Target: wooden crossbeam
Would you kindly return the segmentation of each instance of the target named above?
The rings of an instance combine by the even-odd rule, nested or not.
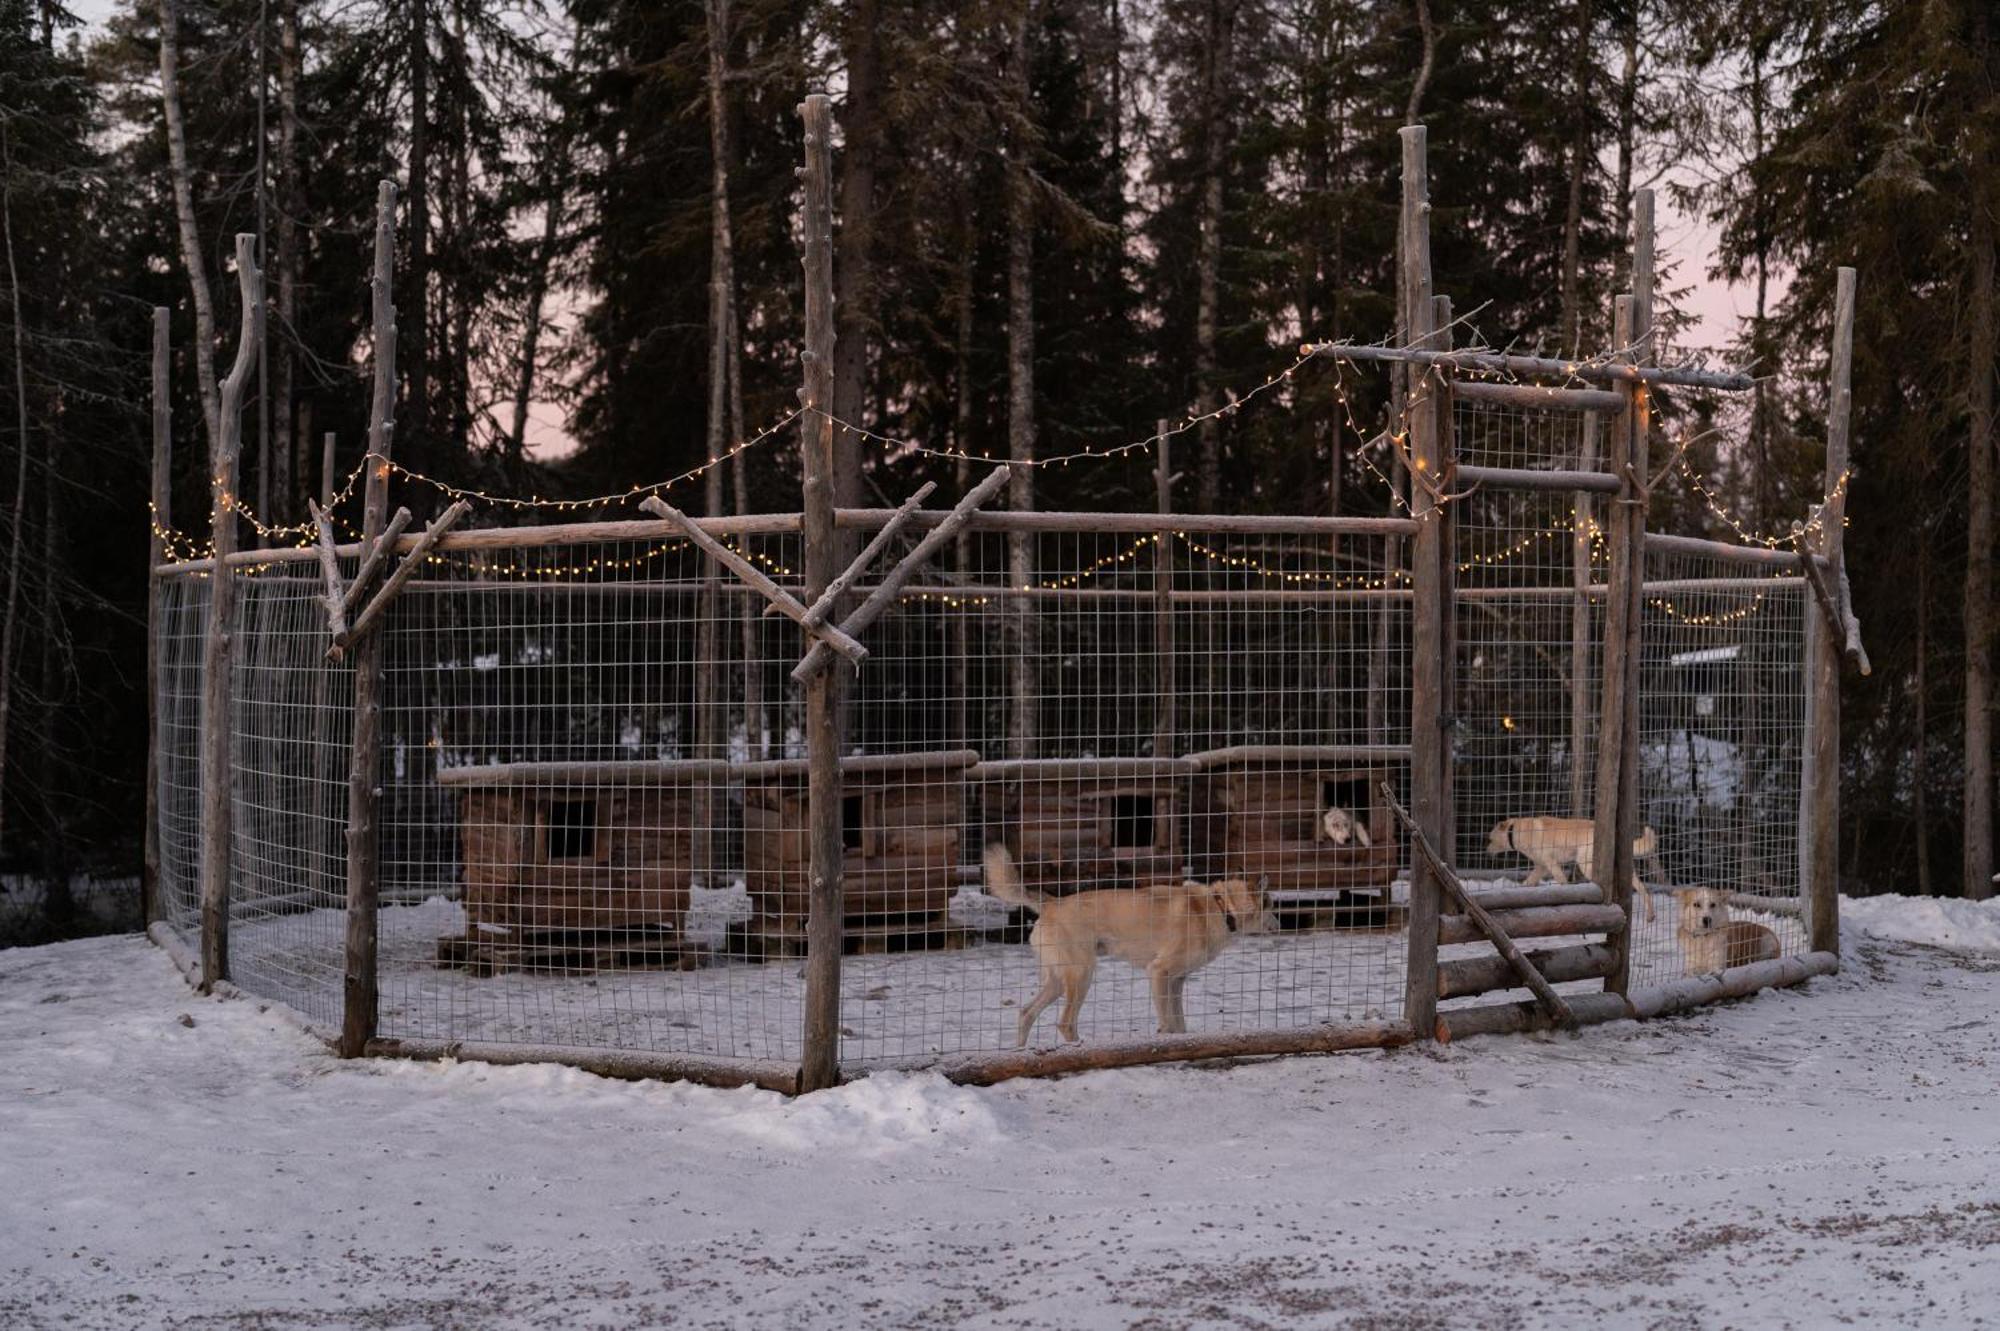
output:
[[[1003,463],[966,494],[947,516],[931,529],[911,552],[889,570],[869,597],[842,622],[841,629],[853,635],[863,632],[891,607],[905,585],[976,513],[1006,485],[1010,475],[1010,467]],[[791,673],[794,680],[803,685],[830,663],[826,639],[814,645]]]
[[[1469,891],[1434,848],[1426,834],[1397,799],[1389,783],[1382,782],[1381,792],[1392,811],[1409,833],[1414,848],[1425,860],[1439,881],[1541,1003],[1555,1022],[1567,1030],[1576,1030],[1579,1022],[1569,1006],[1542,974]]]
[[[655,494],[641,501],[640,507],[674,525],[686,539],[737,575],[744,582],[769,600],[774,607],[819,639],[817,645],[826,644],[858,665],[868,654],[865,647],[842,629],[828,624],[808,623],[808,608],[737,552],[708,534],[691,518]]]
[[[346,590],[342,582],[335,546],[335,539],[327,516],[315,501],[308,499],[309,511],[317,530],[319,558],[326,585],[325,601],[327,612],[330,636],[340,639],[346,632],[345,607]]]
[[[335,636],[329,655],[336,656],[362,637],[378,623],[396,594],[415,573],[441,537],[470,511],[470,503],[460,499],[431,523],[344,634]]]
[[[808,626],[824,623],[840,598],[917,511],[921,504],[936,488],[936,482],[927,482],[900,506],[844,571],[834,579],[807,610],[806,619]]]
[[[342,607],[343,617],[351,617],[360,607],[378,573],[412,519],[411,511],[405,507],[399,507],[373,545],[367,547],[353,580],[348,585]]]

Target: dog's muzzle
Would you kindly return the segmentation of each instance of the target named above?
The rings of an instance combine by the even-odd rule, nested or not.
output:
[[[1232,912],[1225,910],[1224,915],[1225,924],[1228,932],[1233,933],[1237,932],[1239,927],[1236,917]]]

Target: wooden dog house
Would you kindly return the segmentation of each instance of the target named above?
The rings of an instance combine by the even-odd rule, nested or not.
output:
[[[948,934],[948,904],[957,887],[965,817],[964,776],[980,756],[969,749],[928,753],[870,755],[842,758],[843,899],[846,936],[858,944],[938,940]],[[738,765],[732,770],[743,782],[745,872],[754,912],[750,930],[762,948],[788,954],[804,951],[810,879],[807,761],[773,760]]]
[[[1189,760],[1201,774],[1193,823],[1197,870],[1201,876],[1265,879],[1279,904],[1334,904],[1344,894],[1373,893],[1376,904],[1386,906],[1401,861],[1396,823],[1379,790],[1388,773],[1388,749],[1359,746],[1243,746],[1198,753]],[[1335,845],[1323,836],[1320,820],[1329,807],[1347,808],[1366,830],[1373,845]]]
[[[684,929],[703,785],[720,782],[730,768],[722,762],[608,762],[592,763],[507,763],[458,767],[439,772],[438,783],[458,796],[466,934],[440,942],[439,959],[484,970],[536,963],[586,966],[684,957]]]
[[[1181,880],[1185,871],[1184,818],[1194,764],[1183,758],[1028,759],[981,762],[968,775],[978,788],[988,840],[999,839],[1010,845],[1027,885],[1054,896],[1099,887]]]

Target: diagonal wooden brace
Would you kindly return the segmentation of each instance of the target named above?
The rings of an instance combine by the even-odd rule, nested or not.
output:
[[[317,529],[319,558],[326,584],[325,600],[330,636],[337,639],[343,636],[346,630],[345,607],[346,590],[342,584],[332,528],[328,518],[315,501],[308,499],[310,514]]]
[[[808,623],[808,609],[737,552],[708,534],[692,519],[654,494],[641,501],[640,507],[674,525],[686,539],[736,574],[741,580],[764,596],[781,612],[819,639],[814,649],[827,646],[858,664],[867,657],[867,649],[846,632],[832,625]]]
[[[399,507],[389,521],[373,546],[366,550],[352,582],[348,585],[342,604],[343,617],[350,617],[357,611],[390,552],[394,550],[397,542],[412,519],[410,511],[405,507]]]
[[[869,543],[841,574],[829,583],[822,595],[806,610],[806,622],[809,627],[825,623],[838,600],[907,522],[936,487],[935,482],[927,482],[900,506]]]
[[[345,634],[335,636],[329,655],[335,657],[373,628],[383,616],[389,603],[405,583],[413,576],[441,537],[470,511],[470,503],[462,500],[456,502],[429,525],[412,548],[353,622]]]
[[[1819,566],[1821,561],[1805,546],[1801,524],[1794,523],[1795,552],[1804,575],[1812,590],[1833,640],[1840,643],[1842,652],[1864,677],[1872,673],[1872,665],[1861,642],[1859,624],[1851,609],[1851,594],[1843,561],[1834,567],[1840,594],[1838,600],[1828,586]]]
[[[924,536],[913,550],[884,575],[879,586],[840,624],[843,630],[854,635],[864,631],[890,608],[906,583],[1009,481],[1010,467],[1003,463],[966,494],[947,516]],[[792,680],[803,685],[831,663],[824,642],[815,645],[791,672]]]
[[[1391,810],[1409,833],[1414,848],[1426,861],[1449,894],[1523,981],[1559,1025],[1572,1032],[1578,1028],[1577,1019],[1569,1006],[1482,905],[1469,894],[1455,873],[1435,850],[1427,835],[1397,799],[1389,783],[1382,782],[1380,789]]]

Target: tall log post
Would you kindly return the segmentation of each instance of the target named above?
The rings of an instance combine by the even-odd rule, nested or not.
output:
[[[1840,779],[1840,679],[1843,646],[1833,625],[1808,609],[1806,615],[1810,685],[1807,696],[1809,748],[1807,766],[1806,852],[1801,866],[1806,896],[1809,950],[1837,954],[1839,938],[1838,902],[1839,890],[1838,840]],[[1837,570],[1842,557],[1851,406],[1851,368],[1856,272],[1843,266],[1838,269],[1830,373],[1822,519],[1817,551]]]
[[[1444,565],[1446,515],[1431,492],[1440,474],[1438,398],[1414,372],[1407,407],[1413,475],[1410,491],[1410,511],[1419,524],[1414,540],[1411,714],[1411,804],[1415,823],[1435,840],[1442,836],[1445,799],[1443,701],[1445,684]],[[1430,259],[1426,129],[1419,124],[1402,128],[1402,197],[1399,254],[1405,302],[1402,318],[1410,345],[1427,346],[1434,320]],[[1421,1036],[1433,1031],[1436,1022],[1438,921],[1441,888],[1432,866],[1420,856],[1412,856],[1404,1017]]]
[[[381,762],[381,703],[385,634],[377,631],[361,639],[353,653],[355,700],[348,786],[347,867],[347,920],[341,1055],[358,1058],[376,1033],[378,1012],[379,789]],[[396,309],[392,301],[396,186],[385,180],[379,184],[372,289],[374,372],[364,471],[363,547],[369,547],[381,537],[386,525],[395,400]]]
[[[334,493],[334,475],[336,451],[336,433],[328,430],[324,435],[320,469],[320,504],[323,510],[331,510]]]
[[[1441,534],[1439,556],[1439,619],[1442,634],[1440,712],[1442,802],[1438,826],[1433,833],[1435,846],[1442,848],[1446,868],[1455,868],[1457,826],[1454,781],[1453,748],[1457,725],[1456,668],[1459,636],[1455,600],[1457,568],[1456,512],[1449,505],[1438,508]],[[1440,374],[1431,385],[1437,436],[1437,475],[1448,480],[1454,473],[1457,461],[1454,405],[1456,387],[1450,375]],[[1433,319],[1429,345],[1447,351],[1453,342],[1451,297],[1437,294],[1433,299]]]
[[[1174,534],[1163,530],[1155,535],[1154,568],[1154,596],[1156,683],[1153,756],[1161,758],[1173,757],[1176,744],[1176,649],[1172,595],[1174,556]],[[1155,484],[1157,512],[1165,517],[1173,511],[1170,423],[1162,419],[1156,423],[1157,447]]]
[[[1614,426],[1609,451],[1612,469],[1625,483],[1610,504],[1608,535],[1611,553],[1603,660],[1593,853],[1605,899],[1630,911],[1633,868],[1632,843],[1638,826],[1640,635],[1643,601],[1647,444],[1650,428],[1649,387],[1642,381],[1624,380],[1619,384],[1629,403]],[[1619,347],[1632,347],[1632,363],[1644,365],[1652,359],[1655,341],[1652,313],[1654,240],[1652,191],[1640,190],[1634,198],[1632,292],[1627,310],[1626,333],[1614,335]],[[1604,982],[1607,992],[1625,993],[1630,971],[1629,934],[1613,940],[1619,951],[1618,964]]]
[[[1591,537],[1593,516],[1591,493],[1579,490],[1572,493],[1573,525],[1571,560],[1573,598],[1571,608],[1569,754],[1571,818],[1590,818],[1591,783],[1586,774],[1585,756],[1588,751],[1591,710],[1586,681],[1591,677],[1591,599],[1589,590],[1592,583]],[[1585,411],[1581,424],[1581,452],[1577,468],[1585,472],[1595,470],[1599,457],[1602,417],[1596,411]]]
[[[158,894],[159,862],[159,766],[162,750],[159,732],[160,583],[151,571],[166,560],[165,532],[171,529],[171,485],[170,312],[166,307],[155,307],[153,314],[151,429],[151,535],[147,576],[147,669],[148,761],[146,773],[141,891],[142,919],[149,925],[160,917]]]
[[[801,104],[805,143],[804,270],[805,304],[801,436],[806,604],[816,601],[840,570],[841,540],[834,521],[833,356],[835,338],[833,321],[831,103],[824,93],[812,93]],[[808,753],[809,893],[801,1093],[832,1086],[839,1080],[839,990],[843,941],[841,721],[840,695],[847,667],[836,661],[812,675],[806,686],[806,737]]]
[[[231,675],[233,660],[234,580],[226,559],[236,548],[238,466],[241,449],[241,413],[247,380],[256,362],[263,293],[255,235],[238,234],[235,245],[242,310],[241,333],[235,361],[220,389],[218,427],[211,479],[211,539],[215,555],[204,655],[200,761],[202,800],[202,987],[205,992],[228,976],[231,812]]]

